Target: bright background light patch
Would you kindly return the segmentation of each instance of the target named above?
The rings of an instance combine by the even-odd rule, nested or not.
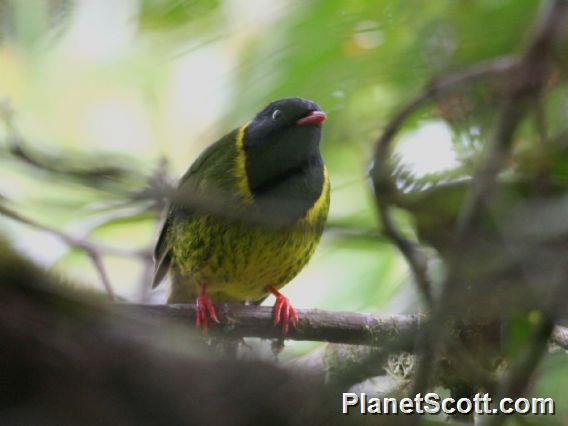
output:
[[[395,151],[400,157],[404,165],[417,176],[421,176],[454,168],[459,165],[452,143],[452,136],[451,131],[445,123],[441,122],[430,122],[423,125],[418,129],[405,135],[396,145]]]

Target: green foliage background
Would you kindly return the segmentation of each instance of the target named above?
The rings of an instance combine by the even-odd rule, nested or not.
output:
[[[287,96],[300,96],[316,100],[328,114],[322,148],[332,181],[331,225],[312,263],[284,290],[297,307],[388,312],[416,312],[416,300],[405,263],[384,237],[348,237],[345,228],[356,233],[375,233],[378,225],[369,184],[365,178],[375,138],[395,109],[419,91],[433,76],[505,54],[518,52],[522,47],[540,2],[533,0],[217,0],[139,0],[94,1],[1,0],[0,5],[0,97],[10,100],[21,132],[32,148],[50,154],[63,152],[87,158],[107,159],[147,176],[156,170],[161,155],[169,161],[171,177],[179,177],[205,146],[249,118],[270,100]],[[156,237],[155,215],[130,205],[118,214],[104,207],[117,195],[39,174],[4,155],[0,157],[0,193],[25,214],[41,222],[106,243],[127,248],[147,247]],[[461,166],[489,130],[495,108],[484,91],[467,106],[438,106],[414,116],[405,126],[400,143],[410,142],[423,157],[455,158],[454,162],[437,161],[437,171]],[[97,276],[85,254],[68,248],[52,238],[1,218],[16,245],[43,264],[85,286],[100,288]],[[140,264],[133,260],[109,256],[104,258],[118,295],[134,300],[140,299]],[[558,87],[548,102],[551,129],[560,128],[568,106],[565,87]],[[541,383],[546,396],[557,396],[560,407],[566,407],[566,396],[559,391],[568,385],[568,378],[563,373]],[[290,354],[302,354],[313,346],[296,344]],[[144,180],[132,175],[132,190],[144,186]],[[441,140],[449,142],[435,151],[424,147]],[[164,289],[152,296],[157,301],[164,299]],[[550,372],[564,368],[551,363]],[[400,213],[401,222],[408,224],[407,217]]]

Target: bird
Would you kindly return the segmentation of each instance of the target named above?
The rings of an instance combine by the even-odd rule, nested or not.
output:
[[[155,268],[152,287],[156,287],[166,275],[170,275],[171,287],[167,303],[196,303],[196,325],[206,335],[210,321],[219,322],[215,306],[219,303],[260,303],[271,294],[276,298],[272,311],[274,325],[280,325],[282,335],[288,334],[290,322],[297,324],[298,314],[288,299],[279,290],[301,271],[314,253],[324,229],[330,204],[330,180],[320,150],[322,124],[327,116],[315,102],[297,97],[290,97],[271,102],[248,122],[226,134],[203,151],[183,176],[170,199],[168,212],[154,250]]]

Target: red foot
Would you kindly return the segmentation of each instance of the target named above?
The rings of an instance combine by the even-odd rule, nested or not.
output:
[[[282,334],[284,335],[288,333],[290,320],[291,318],[294,324],[298,321],[298,316],[295,310],[291,305],[288,298],[284,296],[277,290],[273,287],[269,287],[268,289],[272,294],[276,296],[276,301],[273,308],[274,324],[276,325],[282,322]]]
[[[201,291],[200,295],[196,298],[196,325],[198,328],[202,327],[203,335],[207,335],[209,319],[219,323],[212,301],[206,292],[206,284],[201,285]]]

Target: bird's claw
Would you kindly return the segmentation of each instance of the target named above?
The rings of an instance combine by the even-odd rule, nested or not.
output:
[[[286,335],[288,333],[290,320],[290,318],[295,325],[298,320],[298,316],[295,310],[290,303],[289,299],[273,288],[269,289],[276,296],[276,301],[273,308],[274,324],[275,326],[282,322],[282,335]]]
[[[206,293],[202,292],[197,298],[196,303],[196,326],[201,329],[202,327],[203,335],[206,335],[208,330],[209,319],[215,322],[220,323],[217,316],[211,299]]]

